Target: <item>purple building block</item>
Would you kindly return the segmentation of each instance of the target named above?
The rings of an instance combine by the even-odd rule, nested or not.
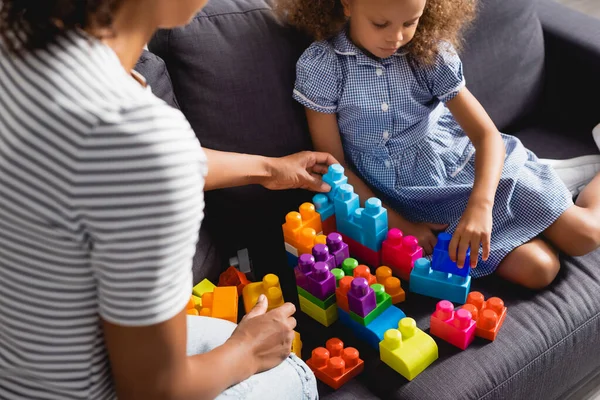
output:
[[[350,257],[349,252],[349,248],[347,244],[343,242],[342,235],[336,232],[328,234],[326,241],[329,249],[330,254],[334,256],[335,260],[336,268],[341,266],[344,260]]]
[[[349,307],[350,311],[351,311],[363,318],[376,308],[377,304],[374,289],[370,288],[366,279],[359,277],[352,279],[351,287],[347,294]]]
[[[325,300],[335,293],[336,287],[336,279],[326,263],[322,262],[316,262],[312,267],[312,273],[306,277],[309,285],[309,292],[320,300]]]
[[[294,268],[295,277],[297,286],[298,286],[307,291],[310,291],[309,288],[308,276],[312,275],[313,267],[315,264],[315,260],[313,256],[309,254],[302,254],[298,260],[298,266]]]
[[[331,254],[329,249],[327,245],[323,244],[317,244],[313,247],[312,254],[315,259],[315,262],[322,262],[326,263],[329,267],[330,271],[337,267],[335,257]]]

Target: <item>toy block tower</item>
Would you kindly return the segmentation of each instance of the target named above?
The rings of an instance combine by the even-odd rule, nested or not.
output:
[[[479,292],[472,292],[468,294],[467,303],[461,308],[470,312],[473,319],[476,323],[475,335],[482,338],[493,341],[497,336],[498,332],[502,325],[506,317],[507,309],[504,305],[503,300],[497,297],[493,297],[485,301],[483,294]]]
[[[327,341],[325,348],[321,347],[314,349],[310,359],[305,362],[314,373],[317,378],[334,389],[337,389],[347,382],[355,377],[363,371],[364,367],[364,362],[360,359],[358,350],[351,347],[344,348],[343,342],[335,337]]]
[[[418,244],[418,240],[412,236],[404,236],[400,229],[393,228],[387,233],[387,237],[383,242],[381,255],[383,264],[390,267],[397,276],[406,281],[409,280],[415,261],[423,257],[423,249]]]
[[[316,211],[320,214],[323,232],[326,236],[327,235],[337,230],[335,212],[333,200],[326,195],[321,193],[314,196],[312,200],[315,207]]]
[[[349,248],[347,244],[343,240],[342,235],[336,232],[332,232],[327,235],[326,239],[326,243],[330,253],[334,256],[336,268],[341,266],[344,261],[350,257],[349,252]]]
[[[337,311],[335,293],[336,290],[337,276],[342,272],[336,268],[336,275],[332,273],[328,264],[324,262],[318,261],[310,254],[304,254],[300,256],[298,265],[295,269],[295,273],[300,306],[301,310],[322,324],[328,326],[337,319]]]
[[[283,296],[278,276],[273,274],[266,274],[261,282],[250,283],[244,287],[242,293],[245,310],[247,314],[256,304],[260,295],[263,294],[267,297],[268,305],[268,310],[276,308],[284,304]]]
[[[317,236],[322,235],[322,229],[320,215],[316,212],[314,204],[309,203],[305,203],[300,206],[299,212],[291,212],[286,215],[286,221],[282,226],[286,251],[288,256],[288,263],[293,267],[297,262],[297,257],[302,254],[310,252],[315,243]],[[324,242],[325,238],[320,240]]]
[[[397,304],[405,301],[405,291],[402,289],[400,280],[392,275],[392,269],[386,266],[382,266],[376,269],[376,279],[378,283],[384,286],[386,292],[391,296],[392,300],[392,304]]]
[[[414,319],[410,318],[403,318],[400,322],[397,329],[391,329],[385,332],[384,338],[380,343],[380,357],[383,362],[410,381],[413,379],[435,361],[438,357],[438,349],[437,345],[433,339],[418,328]]]
[[[414,267],[410,276],[410,291],[419,294],[435,298],[447,300],[457,303],[464,304],[466,301],[468,293],[470,289],[471,279],[468,275],[465,277],[440,271],[434,271],[431,267],[431,262],[423,257],[415,262]],[[466,265],[464,269],[469,269]]]
[[[471,344],[475,336],[476,323],[472,318],[472,314],[466,309],[460,309],[454,312],[454,307],[451,302],[444,300],[438,303],[436,307],[436,311],[432,314],[430,322],[430,334],[436,336],[457,347],[464,350]]]
[[[439,271],[455,275],[464,277],[468,276],[470,272],[470,268],[468,267],[459,268],[456,263],[451,260],[449,254],[449,245],[452,238],[450,234],[444,232],[438,235],[438,240],[434,249],[431,268],[435,271]],[[470,259],[470,249],[468,249],[466,255],[466,262],[468,263]]]

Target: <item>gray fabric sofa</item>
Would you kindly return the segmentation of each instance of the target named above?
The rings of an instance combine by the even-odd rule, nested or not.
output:
[[[381,362],[378,355],[338,323],[327,329],[298,312],[299,330],[304,341],[304,358],[333,335],[358,348],[367,365],[363,374],[336,392],[320,385],[321,396],[325,399],[559,399],[600,372],[600,251],[581,258],[563,258],[561,273],[548,290],[536,294],[491,277],[474,281],[472,289],[504,298],[509,314],[496,342],[477,340],[464,352],[438,341],[441,358],[410,383]],[[302,108],[291,99],[296,60],[310,42],[308,38],[276,21],[266,0],[214,0],[185,28],[158,32],[136,68],[145,75],[156,94],[184,112],[205,148],[280,156],[311,148]],[[541,157],[565,158],[598,153],[591,136],[592,127],[600,121],[600,22],[569,10],[549,0],[482,0],[479,17],[467,36],[463,58],[467,83],[503,132],[514,134]],[[214,280],[227,264],[227,258],[248,247],[257,277],[273,271],[281,276],[286,300],[297,302],[292,272],[286,265],[281,229],[285,214],[311,198],[311,194],[303,191],[270,192],[260,187],[246,187],[206,193],[207,212],[194,262],[195,281],[208,277]],[[411,294],[401,308],[427,331],[430,317],[436,301]]]

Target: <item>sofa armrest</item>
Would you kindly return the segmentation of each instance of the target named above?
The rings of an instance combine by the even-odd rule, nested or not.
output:
[[[600,122],[599,104],[600,84],[600,20],[591,17],[568,8],[552,0],[539,0],[538,5],[538,14],[543,28],[546,54],[545,71],[544,97],[542,101],[542,118],[550,118],[552,122],[573,128],[573,132],[591,132],[592,128]]]

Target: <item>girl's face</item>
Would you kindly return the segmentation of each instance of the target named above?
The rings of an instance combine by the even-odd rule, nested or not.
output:
[[[357,46],[378,58],[386,58],[391,56],[412,40],[427,0],[342,0],[346,16],[350,18],[350,37]]]

